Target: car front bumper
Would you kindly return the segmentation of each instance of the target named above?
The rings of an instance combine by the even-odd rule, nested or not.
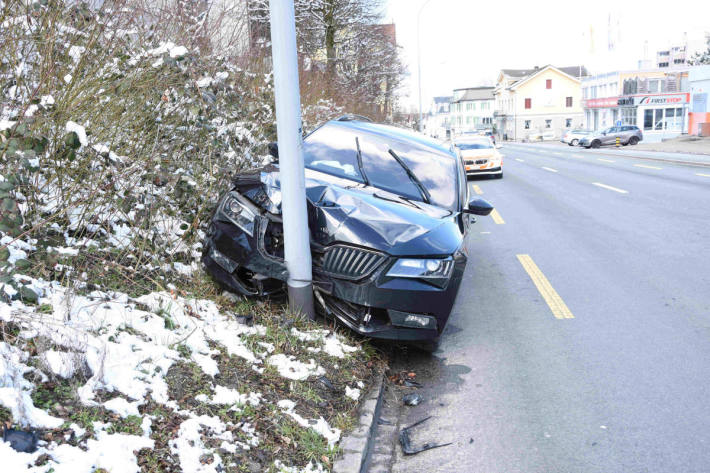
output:
[[[319,264],[321,248],[314,251],[313,283],[317,308],[321,313],[335,318],[359,334],[373,338],[409,341],[424,341],[437,339],[444,329],[456,297],[466,264],[466,255],[460,250],[453,256],[454,264],[446,284],[441,287],[416,279],[387,277],[386,273],[397,258],[381,253],[381,263],[372,273],[358,280],[351,280],[335,277],[325,272]],[[288,273],[283,259],[270,255],[264,243],[268,218],[259,216],[256,221],[254,236],[248,235],[232,224],[214,219],[210,228],[203,257],[203,262],[209,273],[218,281],[233,291],[248,296],[266,296],[283,291]]]
[[[483,169],[466,169],[466,173],[468,176],[479,175],[497,175],[502,173],[502,164],[501,166]]]

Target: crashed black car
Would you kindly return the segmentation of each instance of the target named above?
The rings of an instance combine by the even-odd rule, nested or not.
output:
[[[480,198],[469,202],[465,168],[452,150],[419,134],[392,126],[376,124],[360,118],[345,117],[323,124],[304,139],[307,203],[313,262],[313,282],[316,304],[321,312],[338,320],[360,334],[375,338],[436,343],[446,324],[459,287],[467,260],[464,239],[472,219],[468,214],[487,215],[493,208]],[[269,165],[263,168],[238,175],[233,182],[233,188],[221,198],[208,231],[203,261],[212,276],[232,291],[249,296],[265,296],[284,290],[287,277],[284,254],[278,165]]]

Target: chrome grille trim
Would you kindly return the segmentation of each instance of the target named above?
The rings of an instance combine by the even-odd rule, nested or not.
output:
[[[354,280],[361,279],[370,275],[387,259],[386,255],[370,250],[342,245],[335,245],[330,247],[325,248],[322,257],[314,258],[314,264],[323,272],[329,275],[343,279]]]

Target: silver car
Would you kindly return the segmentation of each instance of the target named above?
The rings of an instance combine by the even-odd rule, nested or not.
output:
[[[582,138],[586,137],[594,133],[590,130],[578,129],[574,129],[576,130],[571,130],[564,133],[561,139],[561,142],[566,143],[571,146],[576,146]]]
[[[635,145],[644,138],[642,132],[637,126],[631,125],[623,125],[609,128],[600,132],[596,132],[579,140],[579,145],[588,148],[596,148],[607,145],[615,145],[618,137],[620,144],[625,146],[629,144]]]

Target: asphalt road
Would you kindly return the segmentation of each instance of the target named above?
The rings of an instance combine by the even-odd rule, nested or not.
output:
[[[492,217],[480,217],[468,239],[469,261],[466,274],[439,351],[431,357],[409,351],[395,360],[395,368],[417,371],[425,402],[415,407],[402,407],[400,427],[430,416],[434,416],[414,432],[414,444],[453,441],[453,445],[405,457],[397,446],[393,472],[570,473],[710,472],[710,169],[618,157],[577,148],[557,147],[542,149],[524,145],[504,145],[504,179],[470,181],[498,210],[497,224]]]

